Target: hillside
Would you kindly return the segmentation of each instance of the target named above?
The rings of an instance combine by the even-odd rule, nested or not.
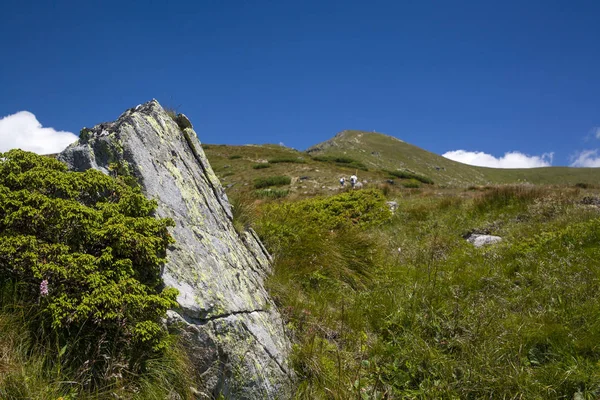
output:
[[[323,162],[315,160],[306,153],[277,145],[248,145],[242,146],[214,145],[203,145],[204,151],[221,183],[228,193],[236,193],[252,191],[257,192],[254,188],[256,180],[279,176],[286,176],[290,178],[290,184],[273,188],[279,192],[299,197],[334,193],[340,190],[339,179],[342,176],[348,177],[357,173],[361,181],[367,181],[366,185],[380,185],[386,182],[390,177],[385,171],[370,169],[366,171],[350,164],[345,165],[333,162]],[[261,190],[257,196],[268,195],[269,189]],[[394,183],[401,185],[401,180],[395,179]]]
[[[388,185],[394,188],[411,187],[432,187],[423,182],[433,181],[436,187],[464,188],[472,186],[525,183],[558,185],[595,184],[600,181],[600,169],[592,168],[551,167],[527,169],[502,169],[471,166],[453,161],[415,146],[393,137],[378,133],[358,131],[342,131],[331,139],[311,147],[305,152],[273,144],[257,145],[230,145],[208,144],[203,146],[207,156],[217,175],[229,193],[252,192],[255,180],[278,176],[288,176],[291,184],[280,186],[276,189],[267,189],[260,192],[258,197],[270,196],[277,190],[277,196],[303,197],[338,192],[341,188],[338,182],[340,177],[356,174],[366,187],[379,187]],[[418,180],[408,178],[400,179],[389,172],[415,174]]]
[[[350,130],[339,132],[334,138],[308,148],[307,153],[312,156],[345,156],[357,159],[372,169],[409,170],[431,178],[438,184],[457,186],[527,182],[537,184],[567,184],[586,183],[591,184],[600,181],[600,170],[591,168],[579,168],[557,167],[526,169],[502,169],[479,167],[472,166],[453,161],[415,146],[393,137],[379,133]]]

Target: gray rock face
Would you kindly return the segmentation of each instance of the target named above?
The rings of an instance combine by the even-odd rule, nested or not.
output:
[[[281,399],[290,397],[291,375],[287,362],[290,345],[285,335],[280,315],[264,288],[263,280],[270,271],[270,256],[252,230],[239,235],[233,227],[231,207],[223,189],[206,158],[190,122],[184,115],[173,120],[154,99],[122,114],[117,121],[98,125],[84,132],[78,140],[58,156],[74,170],[97,169],[109,174],[124,174],[135,178],[146,195],[158,201],[157,216],[172,218],[177,225],[170,231],[177,242],[170,248],[162,276],[165,284],[179,289],[179,308],[169,312],[168,322],[182,333],[202,382],[197,383],[203,399],[221,394],[231,399]]]
[[[501,241],[503,239],[502,238],[498,236],[478,234],[471,234],[467,239],[467,241],[471,243],[476,247],[481,247],[487,245],[493,244]]]

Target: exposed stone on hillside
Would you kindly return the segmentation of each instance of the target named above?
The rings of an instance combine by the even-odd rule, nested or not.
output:
[[[475,234],[471,234],[467,239],[467,241],[471,243],[476,247],[481,247],[492,244],[502,241],[502,238],[498,236],[489,235]]]
[[[233,227],[231,207],[223,189],[206,158],[190,122],[185,116],[170,117],[155,100],[125,112],[116,122],[100,124],[83,132],[79,140],[58,156],[74,170],[97,169],[106,173],[132,176],[140,184],[144,193],[158,202],[157,216],[172,218],[177,225],[170,231],[176,242],[169,250],[168,259],[162,275],[165,284],[180,290],[178,301],[180,308],[169,313],[170,327],[181,330],[189,347],[189,352],[202,379],[197,387],[206,399],[221,393],[227,398],[244,399],[281,399],[289,396],[290,380],[287,358],[290,349],[279,313],[264,288],[263,281],[270,268],[268,253],[252,231],[239,235]]]

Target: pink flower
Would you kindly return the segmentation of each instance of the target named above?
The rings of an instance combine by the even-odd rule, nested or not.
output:
[[[45,297],[47,296],[49,292],[48,285],[48,280],[44,279],[40,284],[40,296]]]

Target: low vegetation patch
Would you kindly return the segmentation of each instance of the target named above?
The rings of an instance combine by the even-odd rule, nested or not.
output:
[[[420,188],[421,186],[421,182],[415,179],[408,179],[410,180],[401,182],[401,185],[406,188]]]
[[[254,169],[263,169],[270,168],[270,165],[266,163],[258,163],[260,164],[255,164],[251,167]]]
[[[95,170],[80,173],[68,172],[65,165],[56,160],[17,150],[0,155],[0,311],[0,324],[7,314],[15,314],[25,341],[8,346],[8,351],[17,359],[25,354],[37,354],[41,359],[32,361],[44,379],[69,382],[75,380],[80,384],[71,390],[84,393],[100,392],[112,387],[127,386],[141,390],[142,381],[137,378],[152,369],[151,364],[165,355],[172,343],[161,322],[167,309],[176,306],[177,290],[163,287],[159,275],[166,256],[166,248],[173,241],[166,228],[174,224],[168,219],[153,218],[156,202],[145,199],[140,190]],[[0,393],[9,393],[10,380],[0,379]],[[56,391],[66,390],[64,385],[58,384]]]
[[[263,198],[278,199],[286,197],[289,193],[289,189],[280,189],[271,188],[267,189],[262,189],[256,190],[254,191],[254,195],[259,198]]]
[[[409,179],[418,181],[427,184],[434,184],[433,180],[427,177],[419,175],[415,173],[407,171],[398,171],[386,170],[387,173],[393,178],[393,177],[403,179]]]
[[[353,159],[349,157],[339,156],[314,156],[313,160],[322,162],[326,162],[335,164],[339,166],[354,168],[359,169],[364,171],[368,171],[367,166],[363,163],[357,160]]]
[[[272,158],[267,161],[272,164],[281,163],[306,163],[306,162],[303,158],[299,157],[287,156],[283,156],[281,157]]]
[[[291,182],[291,178],[288,176],[272,176],[270,177],[266,177],[256,178],[254,181],[254,188],[259,189],[268,187],[273,186],[280,186],[289,185]]]

